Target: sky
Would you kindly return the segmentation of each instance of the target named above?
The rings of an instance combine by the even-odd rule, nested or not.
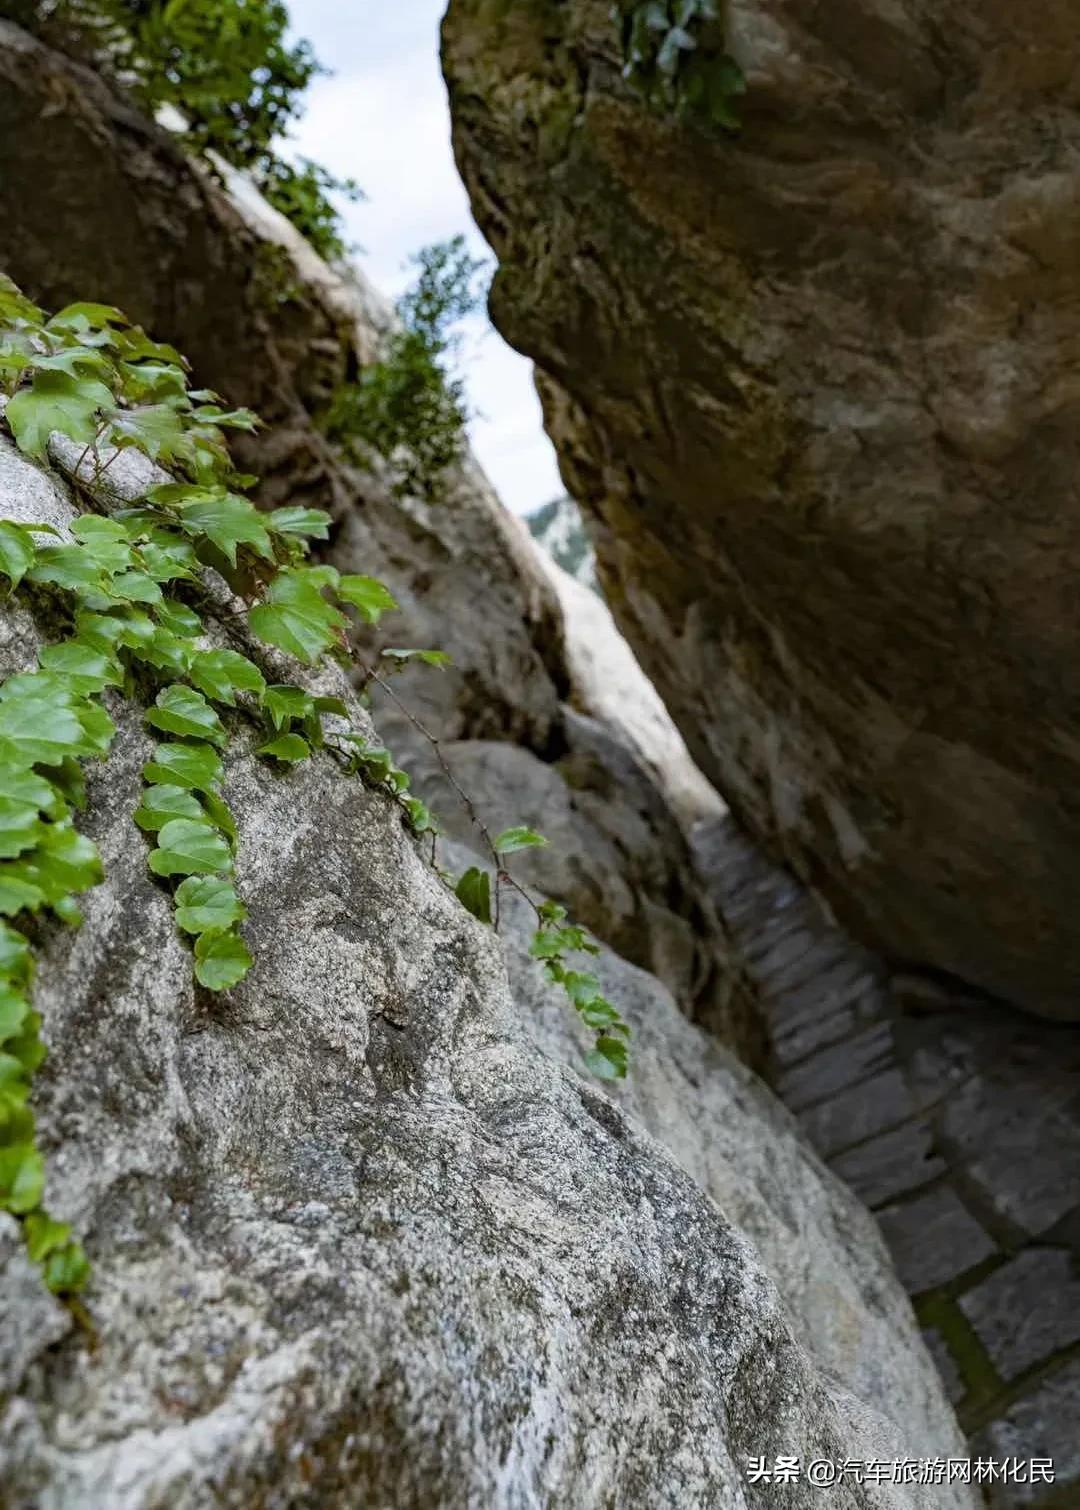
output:
[[[396,297],[412,279],[406,260],[422,246],[464,232],[475,255],[491,260],[490,250],[475,226],[452,156],[447,98],[438,62],[438,30],[446,0],[289,0],[294,33],[307,38],[332,75],[314,80],[308,92],[306,113],[292,131],[291,150],[324,165],[337,176],[354,178],[368,195],[365,203],[344,205],[347,238],[364,248],[358,259],[363,270],[384,293]],[[551,445],[544,433],[529,362],[506,345],[483,316],[464,326],[464,375],[475,416],[469,428],[473,449],[509,508],[525,513],[564,493]]]

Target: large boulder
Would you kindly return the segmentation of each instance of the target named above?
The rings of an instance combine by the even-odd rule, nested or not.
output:
[[[527,954],[519,916],[501,941],[466,914],[406,835],[394,806],[322,757],[283,777],[255,758],[250,733],[236,720],[224,789],[239,822],[238,884],[249,905],[253,973],[224,999],[193,989],[190,958],[130,817],[150,742],[135,705],[115,698],[118,738],[107,767],[94,771],[84,823],[106,860],[106,882],[86,896],[81,930],[42,929],[36,997],[51,1049],[37,1097],[50,1172],[50,1204],[84,1235],[95,1267],[83,1324],[39,1287],[5,1225],[0,1225],[0,1481],[10,1510],[338,1506],[453,1507],[770,1507],[776,1486],[747,1473],[750,1459],[853,1460],[959,1456],[959,1434],[868,1215],[823,1169],[769,1092],[680,1015],[662,986],[608,953],[599,965],[637,1034],[634,1077],[615,1095],[579,1077],[576,1031]],[[66,526],[74,511],[58,478],[16,456],[0,443],[0,516]],[[830,1495],[841,1510],[975,1510],[969,1485],[858,1482],[849,1474]],[[7,605],[0,674],[27,667],[42,636],[28,610]],[[787,1505],[812,1510],[821,1494],[802,1477],[783,1491]]]
[[[239,449],[241,463],[262,476],[264,501],[327,507],[335,518],[328,556],[343,570],[373,573],[389,583],[401,607],[392,624],[394,644],[437,647],[453,658],[450,670],[411,672],[409,702],[428,729],[466,755],[471,742],[502,793],[521,780],[530,818],[542,831],[553,828],[581,861],[562,865],[560,899],[637,963],[661,974],[687,1011],[757,1060],[763,1044],[754,1006],[696,877],[685,838],[655,777],[635,759],[633,743],[607,709],[589,737],[566,703],[572,683],[567,643],[572,634],[527,529],[507,513],[471,457],[449,473],[441,503],[397,495],[383,466],[358,467],[324,435],[320,422],[338,385],[378,355],[394,313],[356,269],[328,267],[243,177],[220,165],[221,183],[192,163],[167,131],[149,121],[89,70],[0,20],[0,267],[49,308],[82,298],[112,303],[186,353],[202,382],[259,412],[267,427]],[[383,726],[403,761],[421,771],[431,763],[427,738],[390,706]],[[436,793],[449,823],[461,822],[451,790]],[[551,866],[526,864],[538,882],[552,886]],[[637,719],[633,705],[621,709],[622,723]],[[610,857],[620,858],[622,875],[611,874]]]
[[[931,965],[1048,1016],[1080,1016],[1080,717],[1073,689],[1077,641],[1072,599],[1080,555],[1077,196],[1074,162],[1080,139],[1073,8],[1061,1],[797,6],[786,0],[734,0],[725,7],[729,48],[748,79],[740,132],[730,135],[648,103],[623,74],[618,26],[608,0],[529,5],[451,0],[443,34],[458,159],[478,219],[501,261],[490,308],[505,337],[534,359],[568,489],[586,508],[608,599],[702,766],[750,830],[828,896],[858,933],[897,959]]]

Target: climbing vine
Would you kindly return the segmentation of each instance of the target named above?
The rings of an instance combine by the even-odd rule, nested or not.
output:
[[[744,75],[726,49],[721,0],[619,0],[612,6],[612,18],[620,28],[625,76],[656,107],[728,130],[737,130],[740,124],[733,102],[745,91]]]
[[[101,857],[74,823],[84,798],[81,762],[107,757],[116,729],[105,702],[119,695],[150,702],[144,719],[156,740],[134,821],[150,841],[148,868],[171,891],[177,927],[192,944],[194,977],[208,992],[226,991],[241,981],[253,962],[241,929],[247,915],[233,876],[239,829],[222,793],[228,718],[243,717],[263,729],[257,752],[283,769],[323,751],[397,803],[414,835],[430,837],[434,862],[438,824],[390,753],[351,725],[346,703],[293,684],[270,682],[250,655],[216,643],[207,624],[232,625],[248,649],[259,643],[312,668],[332,659],[351,667],[350,624],[357,619],[372,625],[397,605],[384,583],[312,561],[309,542],[328,539],[330,519],[322,510],[290,506],[262,513],[246,495],[256,479],[235,473],[225,432],[255,429],[257,417],[189,384],[186,362],[172,347],[152,340],[111,306],[73,304],[50,318],[0,276],[0,385],[4,423],[20,450],[40,461],[57,432],[83,448],[74,475],[85,506],[64,538],[51,525],[0,520],[0,577],[61,628],[61,637],[41,650],[35,669],[10,676],[0,686],[0,1207],[19,1220],[28,1252],[55,1293],[70,1296],[85,1283],[89,1267],[80,1243],[43,1205],[45,1166],[36,1143],[30,1083],[45,1054],[40,1017],[32,1008],[31,919],[47,912],[72,927],[81,922],[76,897],[102,880]],[[628,1030],[591,973],[571,969],[568,956],[597,949],[557,904],[529,899],[538,922],[531,949],[595,1035],[588,1067],[609,1079],[626,1075]],[[475,917],[497,926],[503,886],[528,894],[506,869],[509,855],[546,842],[529,828],[514,828],[492,838],[454,781],[488,848],[494,868],[446,878]],[[134,448],[174,475],[125,505],[101,512],[102,477],[126,448]],[[357,673],[363,689],[375,681],[392,694],[392,673],[418,660],[438,666],[447,659],[437,650],[388,650]],[[204,569],[217,572],[244,606],[239,615],[222,615],[211,596]]]

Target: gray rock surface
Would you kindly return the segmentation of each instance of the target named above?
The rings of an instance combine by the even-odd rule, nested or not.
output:
[[[618,23],[608,0],[527,5],[451,0],[443,34],[458,157],[477,219],[499,256],[491,313],[509,342],[534,359],[567,489],[587,514],[606,598],[705,771],[749,830],[830,898],[853,932],[893,958],[945,971],[1046,1017],[1080,1018],[1080,763],[1074,587],[1080,557],[1077,224],[1078,87],[1071,0],[962,0],[800,5],[790,0],[733,0],[724,10],[728,46],[747,77],[740,132],[727,134],[647,104],[623,74]]]
[[[110,764],[93,774],[85,826],[101,847],[108,879],[86,897],[82,930],[44,930],[36,995],[51,1049],[38,1096],[54,1207],[84,1234],[96,1269],[88,1302],[96,1345],[38,1288],[3,1231],[0,1297],[0,1481],[9,1510],[343,1507],[688,1507],[766,1510],[776,1491],[746,1477],[749,1457],[856,1458],[956,1454],[961,1446],[939,1383],[868,1217],[815,1159],[788,1116],[748,1072],[683,1018],[657,982],[606,952],[599,964],[637,1034],[635,1078],[614,1098],[576,1073],[576,1031],[525,953],[519,919],[504,940],[513,986],[497,938],[466,915],[407,839],[393,807],[321,758],[283,777],[256,760],[240,727],[227,764],[226,794],[241,824],[237,884],[249,907],[253,973],[225,999],[193,991],[189,959],[130,818],[149,741],[134,709],[123,705]],[[975,1510],[968,1489],[844,1483],[830,1497],[839,1510]],[[5,453],[0,516],[40,519],[42,473]],[[27,613],[7,610],[0,672],[25,665],[37,636]],[[798,1510],[819,1506],[819,1491],[799,1481],[784,1496]],[[59,488],[48,507],[61,519],[68,510]]]
[[[611,764],[593,739],[582,795],[561,783],[561,762],[581,766],[573,716],[568,624],[526,527],[506,512],[472,459],[450,475],[442,503],[396,497],[383,470],[353,467],[323,436],[318,422],[338,384],[377,353],[393,312],[357,271],[332,271],[242,177],[226,171],[227,194],[183,155],[169,135],[133,110],[97,77],[0,20],[0,266],[50,308],[81,298],[112,303],[186,353],[203,383],[256,410],[268,424],[239,460],[264,478],[264,501],[327,507],[336,519],[328,555],[341,569],[376,574],[391,586],[401,610],[362,646],[370,652],[388,643],[439,648],[453,657],[450,670],[409,672],[409,703],[433,732],[452,742],[480,741],[487,770],[501,765],[504,790],[524,766],[536,773],[530,788],[549,792],[561,836],[582,855],[600,830],[600,850],[623,850],[631,829],[634,851],[607,908],[588,865],[563,867],[561,900],[638,962],[662,975],[686,1009],[756,1058],[762,1038],[723,933],[701,903],[686,842],[654,778],[608,706],[603,712]],[[389,710],[383,724],[404,764],[425,762],[428,742]],[[624,815],[619,789],[627,770],[648,812]],[[575,834],[572,824],[587,803],[588,811]]]
[[[994,1507],[1033,1506],[1065,1510],[1080,1498],[1080,1467],[1072,1451],[1077,1419],[1076,1371],[1080,1354],[1080,1028],[1037,1020],[930,979],[897,976],[835,926],[798,882],[763,859],[729,819],[704,822],[695,837],[700,864],[757,989],[772,1037],[772,1080],[827,1163],[876,1214],[901,1278],[908,1288],[975,1458],[1054,1458],[1056,1481],[987,1483]]]

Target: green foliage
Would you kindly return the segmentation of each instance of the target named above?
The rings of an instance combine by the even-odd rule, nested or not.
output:
[[[387,340],[384,355],[336,394],[327,419],[328,434],[364,461],[374,453],[392,464],[396,491],[435,500],[441,496],[445,472],[463,457],[468,412],[463,381],[448,370],[458,350],[453,328],[482,305],[476,281],[482,265],[469,256],[463,236],[425,249],[414,260],[420,271],[415,283],[397,304],[400,325]]]
[[[167,105],[177,110],[187,123],[186,142],[196,154],[213,154],[250,173],[270,203],[285,215],[322,256],[332,261],[346,254],[335,194],[354,201],[364,197],[352,179],[339,179],[306,158],[293,165],[279,156],[274,146],[301,113],[303,97],[312,79],[324,71],[306,41],[288,42],[289,15],[283,0],[23,0],[16,18],[55,42],[108,67],[151,114]]]
[[[107,757],[115,730],[102,699],[158,688],[144,721],[161,739],[143,770],[144,791],[133,821],[149,840],[148,870],[173,892],[177,926],[193,943],[195,979],[209,992],[230,991],[253,965],[240,928],[248,915],[234,882],[237,825],[222,795],[223,755],[238,719],[256,720],[265,731],[259,754],[285,768],[326,748],[346,770],[397,802],[413,834],[437,837],[438,824],[390,753],[351,727],[346,703],[288,684],[271,684],[247,654],[211,644],[200,610],[206,600],[202,569],[212,567],[243,602],[246,634],[308,665],[348,660],[349,615],[374,624],[397,604],[379,580],[310,562],[308,538],[326,538],[330,519],[320,510],[289,508],[260,513],[229,461],[224,431],[257,423],[247,411],[227,411],[214,393],[189,390],[184,360],[105,306],[72,305],[50,319],[0,277],[0,384],[7,395],[6,424],[21,450],[40,458],[56,432],[83,445],[78,471],[92,499],[102,472],[127,445],[171,466],[175,481],[149,487],[136,501],[107,514],[83,513],[63,540],[51,526],[0,521],[0,571],[10,593],[31,588],[53,598],[53,618],[69,625],[67,636],[41,650],[36,669],[11,676],[0,685],[0,919],[0,957],[0,1208],[20,1220],[27,1250],[55,1292],[69,1295],[85,1283],[89,1266],[75,1238],[43,1209],[44,1164],[35,1144],[30,1079],[46,1053],[29,997],[34,967],[22,918],[47,911],[69,927],[81,921],[75,898],[103,879],[97,849],[75,827],[72,812],[84,804],[80,762]],[[625,1074],[625,1029],[589,978],[564,967],[565,951],[591,947],[554,904],[543,904],[535,951],[598,1036],[589,1064],[599,1075]],[[456,887],[465,906],[484,922],[496,921],[507,856],[546,842],[531,829],[519,825],[488,841],[497,873],[472,869]],[[395,669],[417,661],[440,667],[448,658],[432,650],[390,650],[383,657]],[[448,310],[425,293],[416,307],[434,331]]]
[[[744,75],[726,50],[721,0],[618,0],[612,8],[612,16],[621,29],[625,75],[652,105],[732,132],[740,127],[733,103],[745,90]]]
[[[267,155],[257,174],[259,186],[266,199],[295,226],[319,255],[329,262],[342,260],[350,249],[343,240],[341,216],[330,195],[337,194],[354,203],[362,201],[365,197],[359,185],[352,178],[339,179],[311,160],[304,158],[294,165],[271,153]]]

